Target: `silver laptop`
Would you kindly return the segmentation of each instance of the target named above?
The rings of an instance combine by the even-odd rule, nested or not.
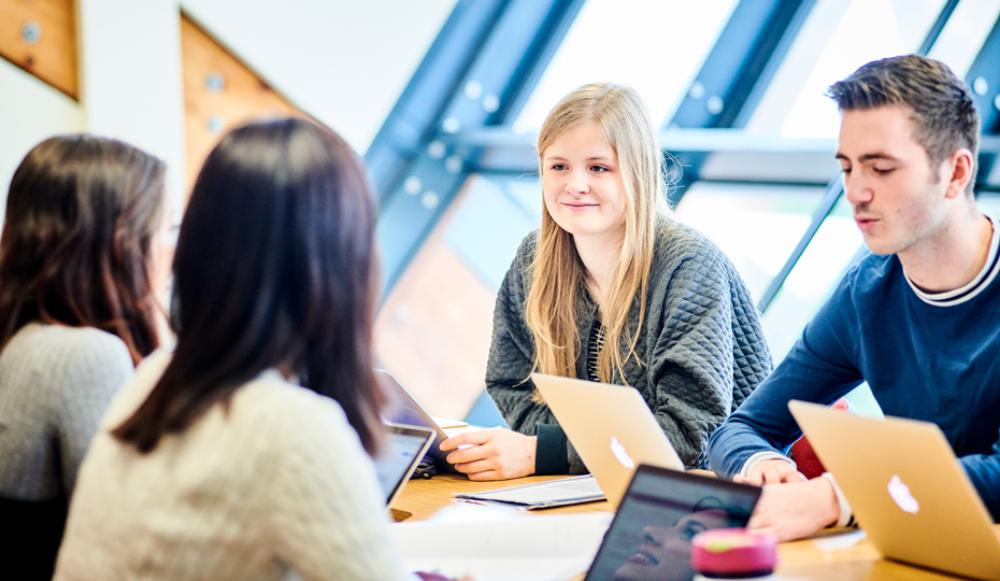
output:
[[[440,451],[439,444],[449,437],[444,428],[431,416],[424,409],[410,394],[386,369],[375,369],[375,374],[390,402],[382,417],[385,422],[425,427],[435,433],[432,443],[429,447],[427,453],[434,462],[435,468],[439,472],[457,473],[456,469],[447,460],[447,453]]]
[[[426,453],[433,440],[434,432],[423,427],[394,424],[386,424],[387,436],[386,446],[375,460],[377,477],[385,495],[387,505],[391,504],[402,490],[405,483],[411,476]]]
[[[646,464],[683,471],[683,464],[639,392],[633,388],[617,385],[604,384],[534,373],[531,378],[588,469],[594,476],[610,503],[616,506],[627,486],[637,465]]]
[[[383,369],[376,369],[375,374],[389,400],[387,410],[384,414],[384,420],[393,423],[425,427],[433,431],[435,435],[434,443],[435,447],[448,436],[437,423],[419,404],[399,382],[387,371]]]
[[[788,407],[825,467],[833,473],[852,507],[856,518],[877,550],[889,558],[966,576],[1000,581],[1000,543],[991,518],[965,472],[957,461],[945,436],[935,424],[898,418],[869,419],[810,403],[791,401]]]

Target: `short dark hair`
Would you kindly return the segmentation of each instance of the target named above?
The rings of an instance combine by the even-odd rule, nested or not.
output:
[[[116,335],[124,342],[135,364],[159,346],[155,321],[158,308],[151,283],[150,258],[152,241],[164,214],[164,162],[137,148],[117,140],[79,134],[52,137],[36,145],[21,162],[11,180],[0,247],[0,349],[24,326],[33,322],[97,328]]]
[[[232,130],[212,151],[198,175],[180,231],[175,257],[173,311],[177,340],[173,357],[152,391],[132,416],[114,430],[113,435],[144,453],[152,450],[163,435],[182,431],[212,406],[229,400],[240,386],[272,367],[294,375],[310,390],[338,401],[369,454],[376,451],[382,436],[378,412],[385,400],[375,380],[371,348],[372,322],[377,286],[374,240],[375,213],[373,197],[363,165],[345,141],[335,133],[301,118],[254,122]]]
[[[846,78],[831,85],[826,95],[835,100],[841,111],[875,108],[890,105],[902,105],[911,109],[915,132],[914,137],[926,151],[932,163],[938,164],[960,148],[968,148],[973,154],[973,176],[967,188],[968,193],[973,191],[979,144],[980,119],[968,86],[952,72],[948,66],[937,60],[912,54],[873,61],[862,66]]]

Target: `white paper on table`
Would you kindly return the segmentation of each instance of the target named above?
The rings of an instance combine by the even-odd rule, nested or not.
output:
[[[516,579],[531,580],[564,580],[587,570],[613,517],[612,513],[596,512],[592,513],[515,518],[508,521],[456,522],[437,523],[432,521],[394,524],[390,527],[397,543],[401,547],[406,565],[410,571],[435,571],[450,577],[472,576],[476,581]]]
[[[466,421],[436,416],[431,416],[431,418],[441,429],[445,430],[456,429],[461,430],[463,429],[474,428],[474,426],[470,426]]]
[[[812,541],[815,547],[824,552],[829,552],[848,549],[853,547],[866,538],[866,533],[862,530],[855,530],[833,535],[825,536]]]

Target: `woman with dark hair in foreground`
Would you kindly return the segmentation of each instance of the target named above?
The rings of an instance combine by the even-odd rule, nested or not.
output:
[[[169,252],[159,252],[166,244],[163,161],[117,140],[81,135],[65,135],[44,140],[28,153],[11,178],[0,250],[0,516],[0,540],[7,568],[23,579],[47,579],[51,576],[78,467],[111,398],[133,374],[133,366],[158,345],[156,283],[169,267]]]
[[[246,125],[229,133],[208,157],[195,185],[179,236],[174,268],[175,351],[153,354],[113,404],[84,463],[57,566],[56,578],[275,579],[292,570],[304,579],[398,579],[407,576],[388,538],[386,508],[369,455],[380,447],[378,411],[383,402],[372,372],[371,331],[376,282],[373,245],[374,207],[362,163],[338,135],[304,120],[288,119]]]

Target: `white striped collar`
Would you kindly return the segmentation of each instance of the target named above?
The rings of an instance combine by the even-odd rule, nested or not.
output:
[[[957,289],[947,291],[931,293],[921,289],[910,280],[904,273],[904,277],[915,294],[924,302],[931,305],[941,307],[949,307],[964,303],[979,295],[997,276],[1000,271],[1000,233],[995,220],[991,216],[986,216],[992,226],[992,235],[987,259],[981,271],[967,284]]]

